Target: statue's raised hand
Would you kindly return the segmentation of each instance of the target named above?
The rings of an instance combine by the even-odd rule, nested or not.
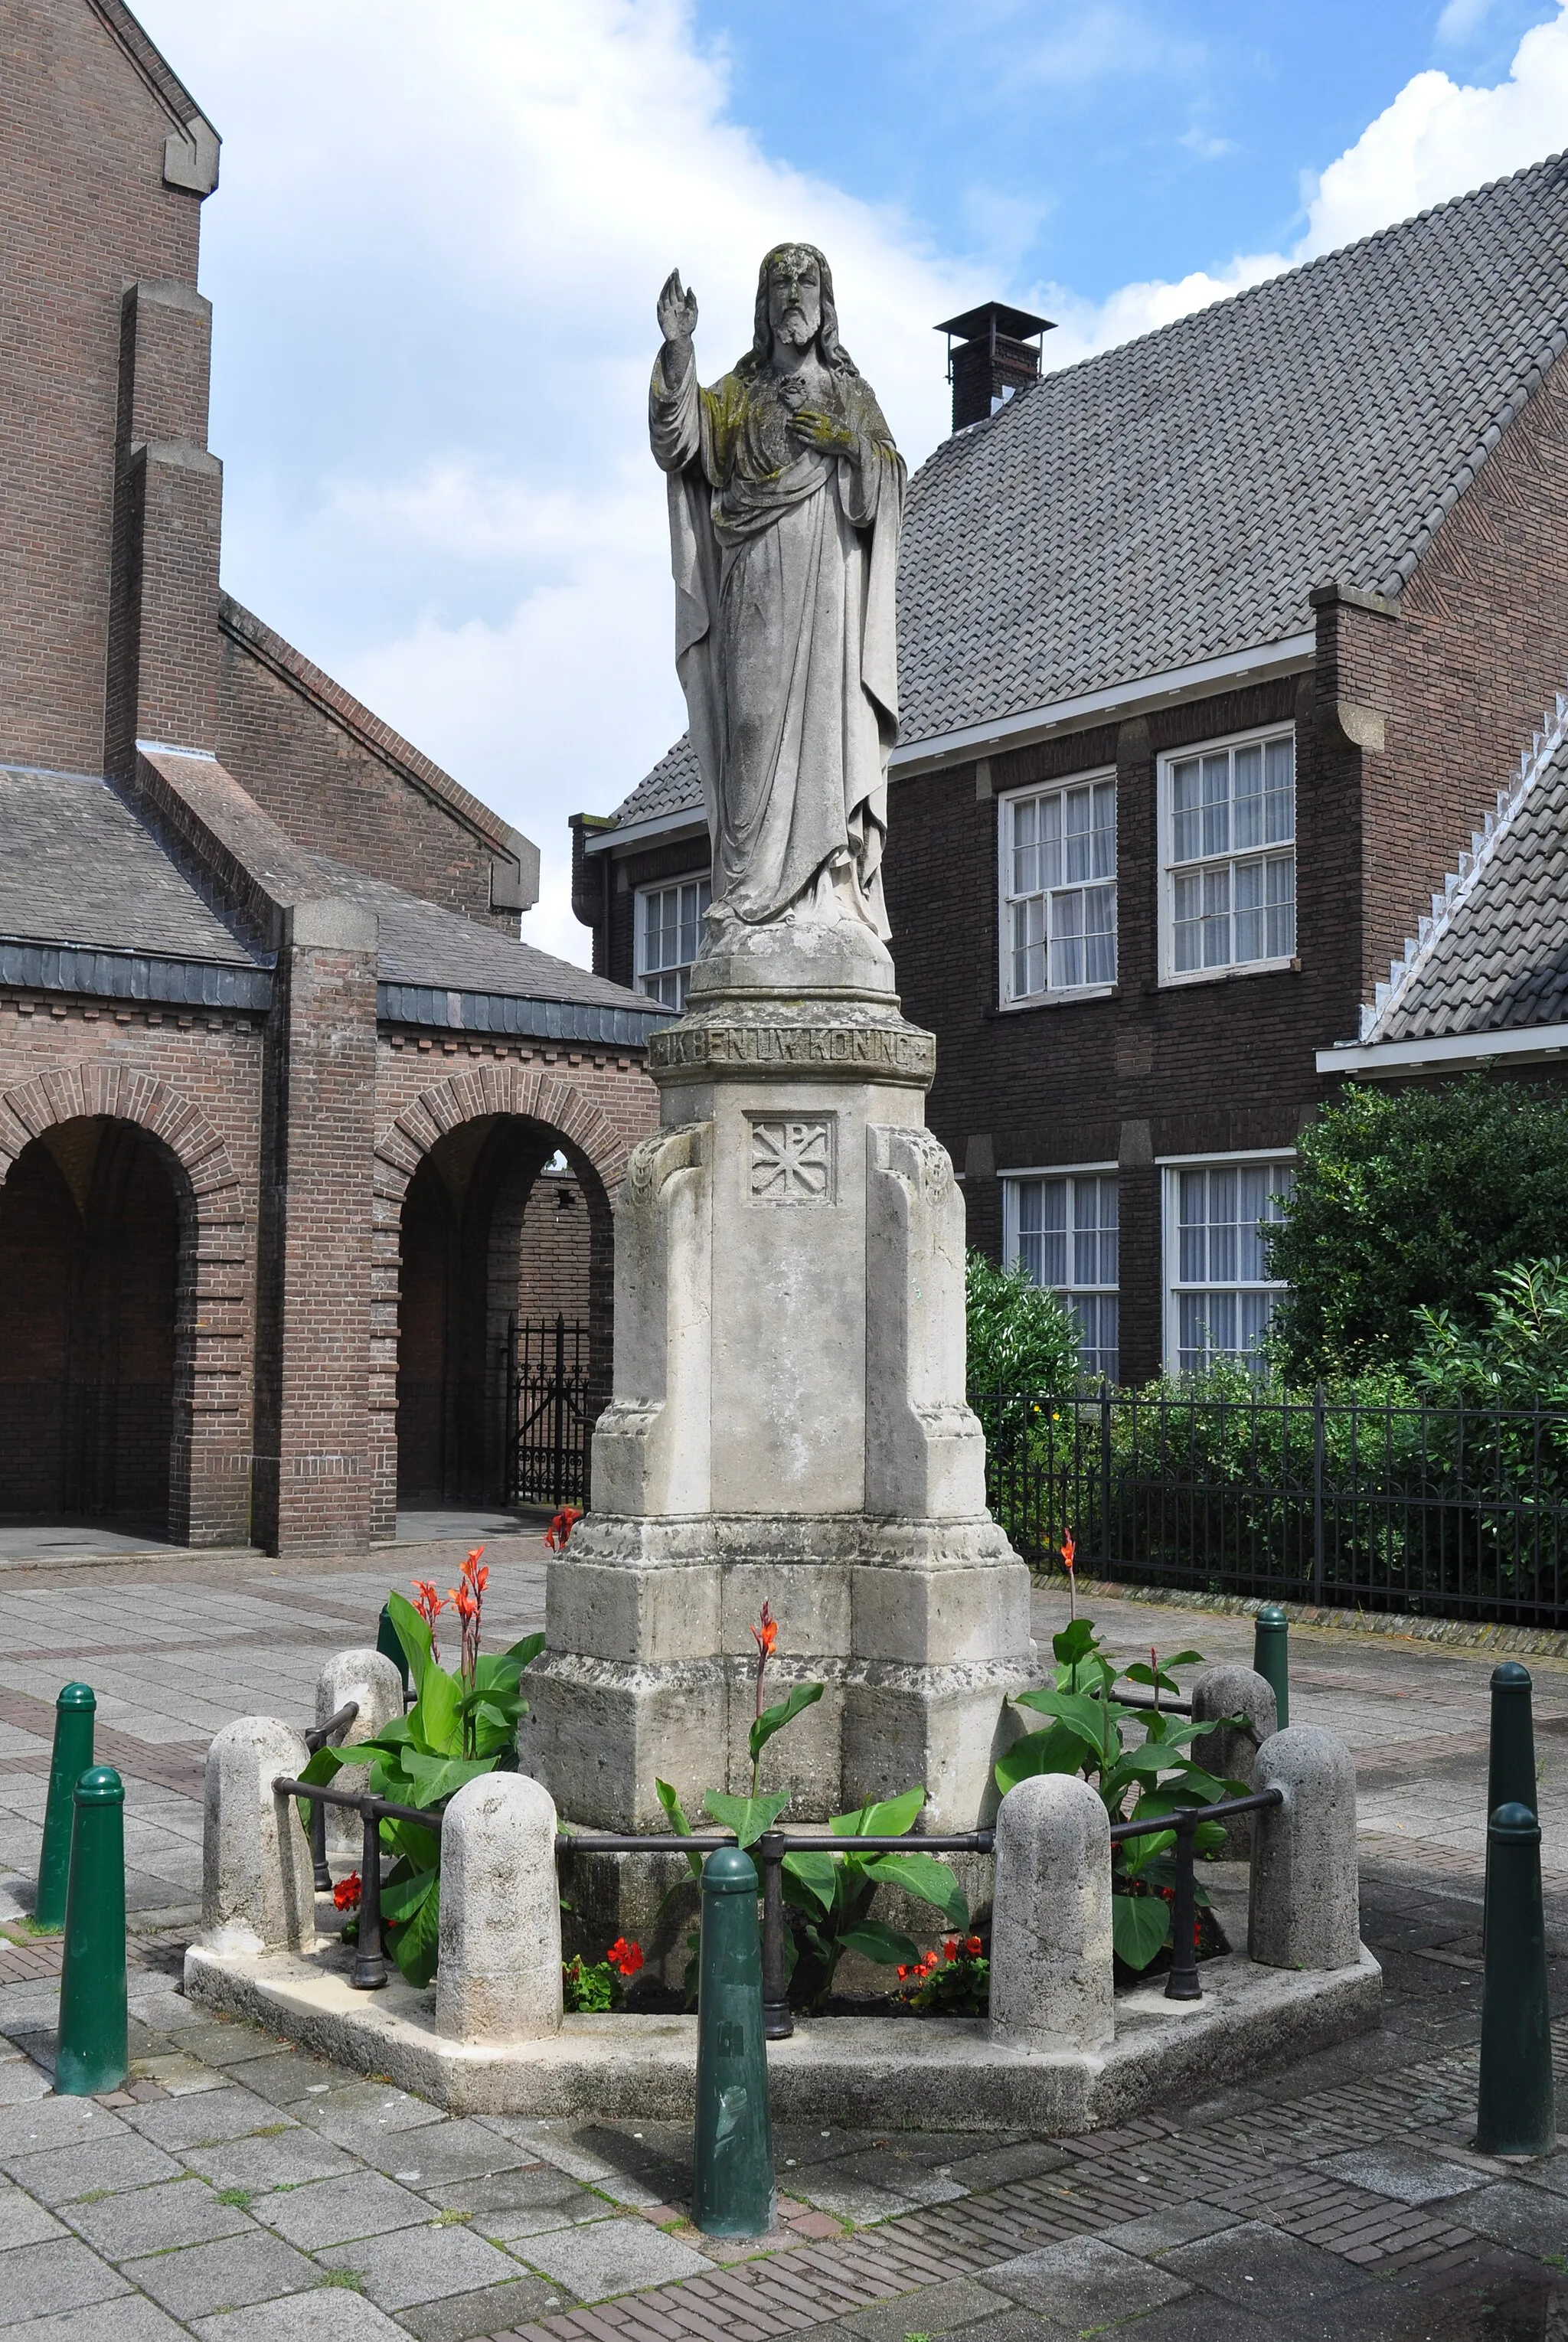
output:
[[[662,289],[657,305],[657,320],[665,343],[690,347],[698,315],[695,293],[683,288],[680,271],[672,270]]]

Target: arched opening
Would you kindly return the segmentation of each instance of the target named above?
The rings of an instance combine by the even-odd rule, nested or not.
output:
[[[400,1510],[555,1501],[585,1489],[587,1432],[609,1395],[612,1344],[613,1243],[609,1198],[592,1161],[556,1128],[522,1116],[475,1117],[446,1134],[422,1157],[402,1206],[397,1398],[397,1493]]]
[[[56,1124],[25,1147],[0,1189],[0,1515],[43,1519],[108,1519],[162,1539],[169,1534],[183,1198],[165,1152],[135,1124],[94,1116]]]

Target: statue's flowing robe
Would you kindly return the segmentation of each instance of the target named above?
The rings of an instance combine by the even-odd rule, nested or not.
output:
[[[691,365],[679,389],[668,389],[657,361],[649,396],[652,447],[668,479],[673,564],[677,591],[676,659],[704,789],[714,850],[714,897],[748,922],[769,921],[799,899],[826,869],[847,874],[859,910],[882,937],[888,934],[879,867],[885,832],[887,758],[896,735],[895,571],[904,470],[873,392],[854,370],[835,364],[829,395],[809,401],[854,430],[864,454],[859,464],[797,446],[784,430],[789,415],[773,374],[728,375],[712,389],[700,388]]]

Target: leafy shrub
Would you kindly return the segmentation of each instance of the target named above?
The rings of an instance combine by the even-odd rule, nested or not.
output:
[[[645,1962],[640,1946],[622,1937],[610,1946],[601,1962],[586,1964],[580,1954],[563,1963],[563,2003],[565,2013],[605,2013],[624,2007],[625,1984],[639,1973]]]
[[[1433,1090],[1349,1086],[1299,1140],[1294,1191],[1270,1241],[1270,1272],[1291,1286],[1274,1319],[1272,1346],[1286,1380],[1309,1384],[1411,1361],[1424,1337],[1416,1312],[1446,1312],[1461,1324],[1479,1326],[1486,1316],[1483,1296],[1508,1265],[1555,1253],[1568,1222],[1568,1107],[1550,1095],[1476,1075]]]
[[[916,2016],[984,2017],[989,2011],[990,1964],[982,1937],[973,1936],[946,1937],[940,1954],[933,1949],[913,1966],[899,1966],[898,1977],[904,1988],[900,1997]]]
[[[1184,1720],[1116,1701],[1112,1688],[1124,1674],[1105,1655],[1091,1621],[1078,1617],[1054,1637],[1054,1684],[1017,1695],[1014,1705],[1047,1716],[1048,1724],[1015,1742],[994,1766],[996,1785],[1004,1793],[1024,1779],[1045,1773],[1081,1775],[1094,1783],[1113,1821],[1150,1821],[1150,1833],[1113,1846],[1113,1935],[1116,1956],[1135,1972],[1146,1968],[1170,1941],[1176,1833],[1156,1826],[1177,1807],[1199,1806],[1246,1793],[1243,1784],[1217,1779],[1186,1753],[1193,1740],[1215,1729],[1214,1722]],[[1139,1663],[1124,1671],[1128,1680],[1176,1696],[1175,1668],[1203,1664],[1200,1653],[1186,1650],[1163,1662]],[[1200,1823],[1193,1833],[1196,1853],[1216,1853],[1224,1841],[1221,1824]],[[1195,1877],[1195,1898],[1201,1910],[1208,1907],[1207,1894]],[[1129,1744],[1125,1730],[1135,1723],[1144,1736]]]

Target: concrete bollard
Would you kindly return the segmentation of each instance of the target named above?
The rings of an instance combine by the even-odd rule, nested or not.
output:
[[[60,2095],[87,2096],[120,2089],[129,2075],[124,1834],[124,1788],[117,1772],[106,1767],[93,1767],[83,1773],[74,1788],[74,1827],[59,2003],[55,2087]]]
[[[72,1682],[57,1694],[55,1731],[34,1915],[36,1928],[57,1933],[65,1924],[70,1856],[75,1819],[74,1790],[80,1777],[94,1765],[95,1694],[89,1686]]]
[[[307,1951],[315,1948],[315,1891],[309,1840],[291,1800],[274,1794],[273,1781],[302,1773],[310,1755],[302,1734],[281,1719],[245,1716],[225,1728],[210,1744],[205,1766],[203,1921],[210,1948],[245,1955],[285,1947]]]
[[[563,2009],[560,1917],[555,1860],[556,1813],[552,1798],[538,1783],[525,1776],[496,1773],[469,1781],[446,1806],[441,1839],[439,1948],[434,2018],[438,2033],[457,2041],[514,2041],[549,2037],[561,2029]]]
[[[1251,1732],[1232,1726],[1199,1736],[1191,1746],[1194,1761],[1217,1778],[1243,1781],[1249,1791],[1253,1787],[1257,1747],[1278,1729],[1273,1688],[1260,1673],[1238,1665],[1219,1663],[1204,1667],[1193,1681],[1191,1705],[1194,1722],[1242,1714],[1252,1726]],[[1247,1860],[1253,1848],[1253,1817],[1243,1815],[1219,1825],[1225,1830],[1224,1859]]]
[[[1109,1817],[1102,1799],[1085,1781],[1050,1773],[1022,1781],[1003,1797],[995,1824],[995,1872],[991,1960],[991,2038],[1022,2046],[1093,2047],[1113,2039],[1114,2029]]]
[[[1323,1972],[1355,1966],[1360,1956],[1354,1767],[1348,1749],[1335,1736],[1314,1727],[1293,1727],[1268,1738],[1257,1754],[1253,1783],[1255,1792],[1276,1787],[1283,1791],[1283,1803],[1256,1813],[1251,1875],[1249,1955],[1254,1963],[1289,1969]]]
[[[404,1714],[402,1679],[392,1661],[376,1650],[362,1648],[340,1651],[328,1660],[316,1680],[315,1725],[319,1728],[347,1702],[357,1703],[359,1715],[334,1744],[342,1746],[360,1743],[376,1735]],[[357,1868],[362,1853],[362,1825],[358,1817],[341,1808],[325,1807],[325,1850],[329,1859],[348,1860]],[[367,1793],[369,1766],[342,1767],[331,1786],[352,1795]]]

